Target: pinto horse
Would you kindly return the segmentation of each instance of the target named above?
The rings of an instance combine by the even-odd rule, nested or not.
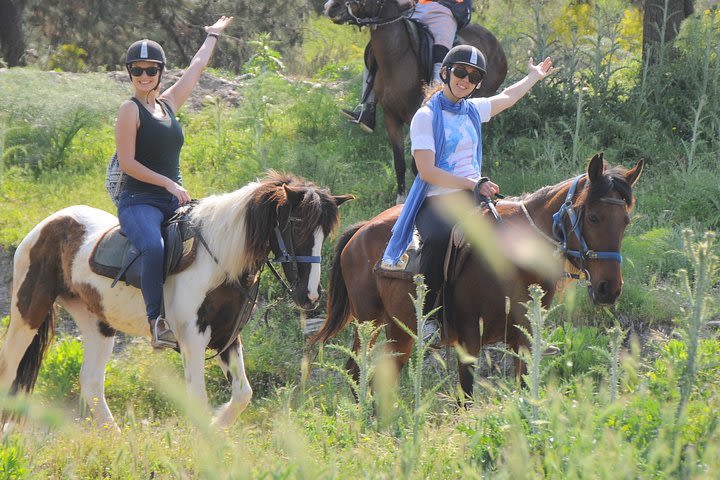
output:
[[[522,197],[499,201],[496,207],[503,224],[495,223],[498,233],[525,237],[555,245],[569,262],[588,277],[591,299],[597,304],[613,304],[621,292],[622,283],[620,247],[633,202],[632,188],[642,172],[642,160],[630,170],[619,167],[608,168],[600,153],[589,161],[587,173]],[[409,296],[415,292],[414,281],[378,275],[374,270],[383,253],[401,209],[398,205],[363,223],[352,226],[341,235],[336,247],[328,290],[326,321],[312,340],[325,342],[342,330],[353,319],[384,324],[390,348],[395,352],[398,370],[408,361],[415,340],[392,320],[397,319],[416,332],[415,310]],[[463,262],[454,266],[456,274],[446,283],[444,304],[445,318],[441,342],[447,345],[459,345],[476,357],[483,345],[504,341],[515,351],[528,346],[527,340],[516,326],[529,327],[522,304],[530,299],[528,289],[531,284],[540,284],[546,293],[542,301],[547,308],[552,300],[558,279],[521,267],[509,278],[500,278],[489,265],[488,260],[471,249]],[[473,387],[472,366],[459,364],[460,383],[465,393],[470,397]],[[352,375],[358,376],[357,366],[351,359],[346,366]],[[524,371],[524,363],[516,360],[516,372]],[[356,333],[353,349],[358,352],[359,340]],[[506,313],[506,298],[510,299],[510,310]]]
[[[399,204],[405,198],[405,134],[402,126],[410,123],[413,116],[420,106],[423,98],[424,74],[417,55],[418,46],[403,19],[409,17],[414,10],[414,0],[328,0],[325,5],[325,14],[335,23],[370,27],[370,43],[378,66],[374,81],[374,88],[378,102],[382,106],[385,124],[392,148]],[[467,43],[476,47],[486,56],[487,72],[476,95],[485,97],[494,94],[507,76],[507,61],[503,48],[495,36],[488,29],[476,24],[471,24],[458,31],[458,35]]]
[[[188,392],[207,403],[204,375],[205,351],[207,347],[220,351],[219,363],[231,383],[231,399],[216,412],[213,422],[220,426],[229,426],[249,403],[253,391],[245,374],[241,340],[233,326],[246,302],[241,285],[246,278],[255,277],[271,252],[281,261],[294,303],[304,310],[317,306],[320,294],[320,255],[322,243],[338,222],[338,206],[353,196],[331,196],[328,191],[300,178],[271,171],[267,177],[233,192],[201,199],[191,212],[190,221],[202,235],[204,248],[198,248],[194,262],[186,269],[167,278],[164,289],[166,317],[175,333],[183,358]],[[82,205],[66,208],[51,215],[36,226],[22,241],[15,253],[10,325],[0,357],[0,390],[12,393],[31,392],[54,327],[54,303],[60,304],[72,315],[82,334],[84,352],[79,381],[82,398],[92,409],[97,425],[117,427],[104,395],[104,376],[117,330],[136,336],[150,336],[140,289],[120,283],[111,289],[112,279],[96,274],[90,267],[90,255],[105,232],[117,225],[117,218],[106,212]]]

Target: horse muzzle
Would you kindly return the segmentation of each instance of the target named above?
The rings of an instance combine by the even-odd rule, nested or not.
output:
[[[597,286],[590,284],[588,288],[590,296],[594,304],[599,305],[610,305],[614,304],[621,293],[622,289],[622,283],[620,283],[618,288],[612,288],[611,283],[607,281],[602,281],[597,284]]]
[[[305,289],[298,289],[294,291],[292,297],[295,304],[298,309],[305,311],[310,311],[315,310],[318,306],[320,302],[321,294],[321,290],[315,295],[311,295],[309,291]]]
[[[347,11],[347,8],[344,2],[339,2],[336,0],[328,0],[324,6],[324,14],[332,21],[337,24],[342,24],[347,22],[350,18],[350,17]]]

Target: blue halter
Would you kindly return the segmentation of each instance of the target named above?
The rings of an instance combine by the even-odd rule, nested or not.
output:
[[[572,206],[572,200],[575,194],[579,180],[585,176],[585,174],[576,177],[573,182],[567,194],[565,201],[557,212],[553,216],[553,222],[552,229],[553,235],[559,244],[559,249],[565,256],[576,258],[580,261],[582,270],[588,271],[584,268],[586,260],[616,260],[622,264],[622,255],[618,252],[600,252],[589,249],[582,233],[580,222],[582,215],[575,212]],[[578,240],[580,250],[572,250],[567,247],[568,233],[563,218],[566,214],[568,218],[571,231]],[[607,198],[609,199],[603,199],[609,203],[626,204],[621,200]]]

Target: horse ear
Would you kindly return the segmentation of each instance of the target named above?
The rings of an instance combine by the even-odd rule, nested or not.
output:
[[[287,203],[293,206],[299,204],[305,194],[305,190],[301,187],[289,186],[287,184],[283,184],[283,188],[287,199]]]
[[[603,174],[604,168],[603,152],[598,152],[591,158],[588,164],[587,170],[587,174],[590,182],[592,182],[599,178]]]
[[[626,172],[625,176],[627,180],[631,187],[634,187],[640,176],[643,170],[644,165],[644,161],[641,159],[635,166]]]
[[[344,195],[339,195],[333,196],[337,206],[339,206],[345,202],[350,200],[354,200],[355,199],[354,195],[348,194]]]

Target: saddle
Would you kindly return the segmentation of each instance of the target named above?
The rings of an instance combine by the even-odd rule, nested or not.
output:
[[[401,257],[398,263],[395,267],[389,268],[383,265],[381,260],[377,262],[373,269],[375,274],[383,277],[407,280],[412,280],[414,276],[420,273],[420,260],[422,253],[422,247],[417,230],[415,230],[412,241]],[[455,278],[456,274],[467,258],[470,253],[470,244],[466,239],[463,231],[458,225],[454,225],[446,250],[443,271],[444,282],[446,283]]]
[[[434,37],[428,27],[424,24],[416,20],[407,18],[401,20],[405,26],[417,56],[422,74],[422,80],[428,85],[432,79],[434,62],[433,55]],[[364,59],[365,65],[369,73],[369,78],[368,82],[372,85],[374,77],[378,69],[378,65],[370,42],[368,42],[364,54]],[[455,46],[468,43],[458,34],[456,34],[452,45]],[[360,102],[365,103],[367,99],[363,98]],[[369,94],[370,89],[367,89],[366,95]]]
[[[420,68],[423,73],[422,78],[428,84],[432,78],[434,37],[427,26],[413,19],[401,19],[407,31],[418,58]],[[374,78],[377,71],[378,65],[370,42],[368,42],[364,55],[364,61],[371,78]],[[363,103],[366,100],[362,99]]]
[[[115,286],[118,281],[124,281],[128,285],[140,288],[140,262],[136,262],[140,255],[139,251],[134,247],[123,233],[119,225],[115,225],[106,231],[96,245],[89,259],[90,268],[94,273],[114,280],[111,287]],[[189,214],[194,204],[179,207],[171,218],[162,225],[164,248],[164,278],[172,274],[181,272],[190,266],[195,259],[197,250],[197,242],[201,241],[197,227],[190,222]]]

